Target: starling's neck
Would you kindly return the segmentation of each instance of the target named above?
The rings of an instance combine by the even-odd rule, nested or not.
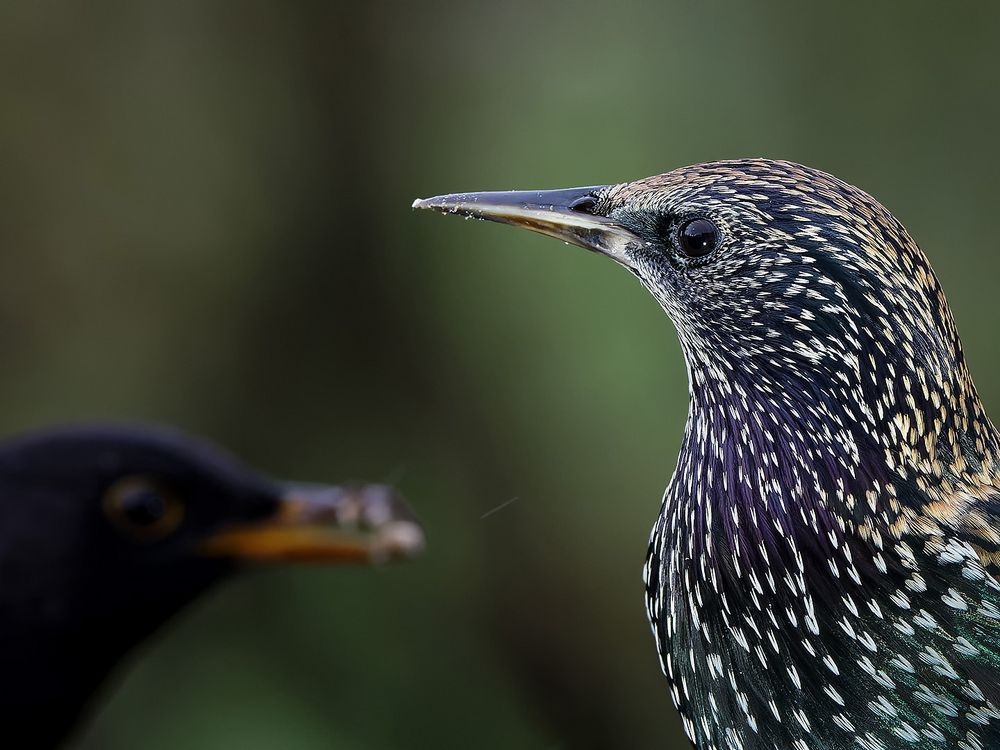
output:
[[[691,367],[691,403],[680,460],[667,500],[669,514],[697,538],[709,537],[724,545],[765,542],[776,534],[813,537],[836,527],[838,535],[864,526],[888,530],[918,511],[920,505],[954,493],[955,487],[996,485],[998,446],[996,431],[985,414],[963,362],[934,377],[920,366],[897,362],[865,370],[856,358],[833,372],[746,366],[747,362]]]
[[[697,547],[729,549],[754,547],[778,537],[793,538],[820,532],[838,523],[830,499],[861,496],[884,479],[881,465],[870,439],[820,392],[761,380],[747,382],[734,373],[726,380],[707,377],[693,379],[689,413],[679,462],[668,496],[669,510],[679,524],[676,537],[690,536],[689,542]]]

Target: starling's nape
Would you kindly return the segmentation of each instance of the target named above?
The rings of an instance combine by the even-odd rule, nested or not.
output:
[[[411,556],[421,549],[424,535],[404,502],[387,487],[376,485],[348,487],[280,483],[261,477],[211,445],[169,430],[118,426],[84,426],[40,432],[0,443],[0,746],[21,749],[54,747],[72,728],[93,694],[119,659],[182,606],[246,561],[374,561]]]
[[[417,206],[520,225],[608,254],[635,274],[674,321],[687,362],[692,398],[680,456],[652,533],[645,567],[646,604],[662,666],[689,738],[701,750],[994,750],[1000,743],[1000,442],[971,381],[953,320],[937,279],[925,257],[900,223],[871,196],[827,174],[787,162],[748,160],[699,165],[625,184],[569,191],[463,194],[419,201]]]

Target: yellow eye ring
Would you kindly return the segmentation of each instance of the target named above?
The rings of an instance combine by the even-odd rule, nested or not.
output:
[[[105,515],[115,528],[135,541],[152,542],[163,539],[178,528],[184,517],[184,506],[177,496],[161,484],[145,476],[134,475],[122,478],[111,485],[105,493],[102,506]]]

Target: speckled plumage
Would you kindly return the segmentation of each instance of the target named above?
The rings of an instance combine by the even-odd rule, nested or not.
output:
[[[927,260],[899,222],[870,196],[828,175],[789,163],[745,161],[697,166],[606,191],[599,204],[620,217],[703,213],[721,225],[724,240],[715,257],[695,267],[666,269],[655,256],[640,277],[675,321],[689,367],[691,404],[680,458],[651,537],[645,573],[648,612],[663,666],[689,738],[704,750],[950,748],[988,750],[1000,744],[1000,588],[997,584],[998,439],[970,380],[951,313]]]
[[[701,750],[992,750],[1000,745],[1000,442],[972,384],[949,307],[926,258],[900,223],[869,195],[825,173],[788,162],[746,160],[699,165],[626,184],[566,191],[459,194],[420,201],[416,205],[524,226],[607,254],[635,274],[675,322],[689,374],[690,408],[680,455],[650,539],[645,571],[646,604],[662,666],[688,737]],[[704,258],[680,253],[683,225],[705,219],[716,226],[718,241]]]

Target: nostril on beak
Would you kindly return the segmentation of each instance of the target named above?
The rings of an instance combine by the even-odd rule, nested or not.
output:
[[[593,215],[596,204],[596,199],[591,195],[585,195],[573,201],[569,204],[569,208],[574,211],[586,214]]]

